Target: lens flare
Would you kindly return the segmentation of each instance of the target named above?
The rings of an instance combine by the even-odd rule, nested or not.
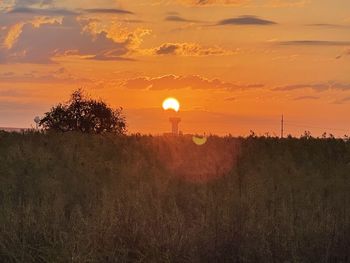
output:
[[[203,137],[193,136],[192,139],[195,144],[199,146],[200,146],[204,145],[207,141],[207,137]]]
[[[178,112],[180,108],[180,104],[178,100],[174,98],[168,98],[164,100],[163,105],[163,109],[166,110],[175,110],[173,111]]]

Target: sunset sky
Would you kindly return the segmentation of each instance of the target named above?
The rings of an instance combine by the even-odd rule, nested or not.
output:
[[[182,119],[180,128],[184,133],[248,135],[251,129],[260,134],[268,133],[279,135],[281,114],[285,114],[287,134],[299,135],[307,129],[317,136],[325,131],[340,136],[350,133],[350,0],[88,0],[84,1],[68,0],[0,0],[0,127],[31,127],[35,116],[41,116],[55,104],[67,100],[72,90],[82,87],[93,97],[105,99],[112,107],[123,106],[127,119],[129,132],[161,134],[169,130],[168,113],[163,111],[162,102],[167,97],[175,97],[182,103],[179,115]]]

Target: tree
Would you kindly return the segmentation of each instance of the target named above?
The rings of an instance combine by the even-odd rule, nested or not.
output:
[[[70,99],[67,103],[61,103],[51,109],[49,112],[45,113],[45,117],[41,119],[39,125],[46,130],[58,131],[61,132],[78,131],[84,133],[99,134],[109,132],[119,134],[124,134],[126,131],[126,123],[125,118],[122,114],[122,108],[114,109],[107,106],[106,103],[100,100],[96,100],[86,97],[81,89],[80,89],[73,92]]]

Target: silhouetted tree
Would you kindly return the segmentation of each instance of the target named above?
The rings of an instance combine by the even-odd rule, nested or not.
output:
[[[109,132],[119,134],[124,134],[126,131],[126,123],[125,118],[122,114],[122,108],[117,109],[113,109],[107,106],[106,103],[100,100],[95,100],[84,96],[83,91],[80,89],[73,92],[68,103],[63,104],[61,103],[51,109],[49,112],[45,113],[45,117],[41,119],[39,125],[45,129],[62,132],[77,131],[84,133],[93,133],[97,134]]]

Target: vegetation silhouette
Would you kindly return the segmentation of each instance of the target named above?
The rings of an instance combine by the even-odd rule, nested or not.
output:
[[[350,141],[332,138],[313,138],[308,134],[300,139],[290,137],[283,139],[253,136],[242,138],[210,136],[206,144],[198,148],[188,136],[170,137],[162,136],[158,137],[134,135],[118,136],[108,133],[97,135],[77,133],[50,133],[31,132],[23,134],[0,132],[0,262],[209,262],[350,262]],[[217,171],[218,175],[200,182],[186,179],[196,171],[203,175]],[[234,160],[228,169],[222,169],[230,158]]]
[[[87,97],[80,88],[72,93],[70,100],[66,103],[61,103],[54,107],[44,115],[46,116],[39,121],[39,126],[44,128],[46,130],[60,132],[64,132],[77,131],[82,133],[95,134],[108,133],[125,134],[126,130],[126,122],[125,118],[122,114],[122,108],[117,109],[113,109],[107,106],[106,103],[101,100],[95,100]]]

